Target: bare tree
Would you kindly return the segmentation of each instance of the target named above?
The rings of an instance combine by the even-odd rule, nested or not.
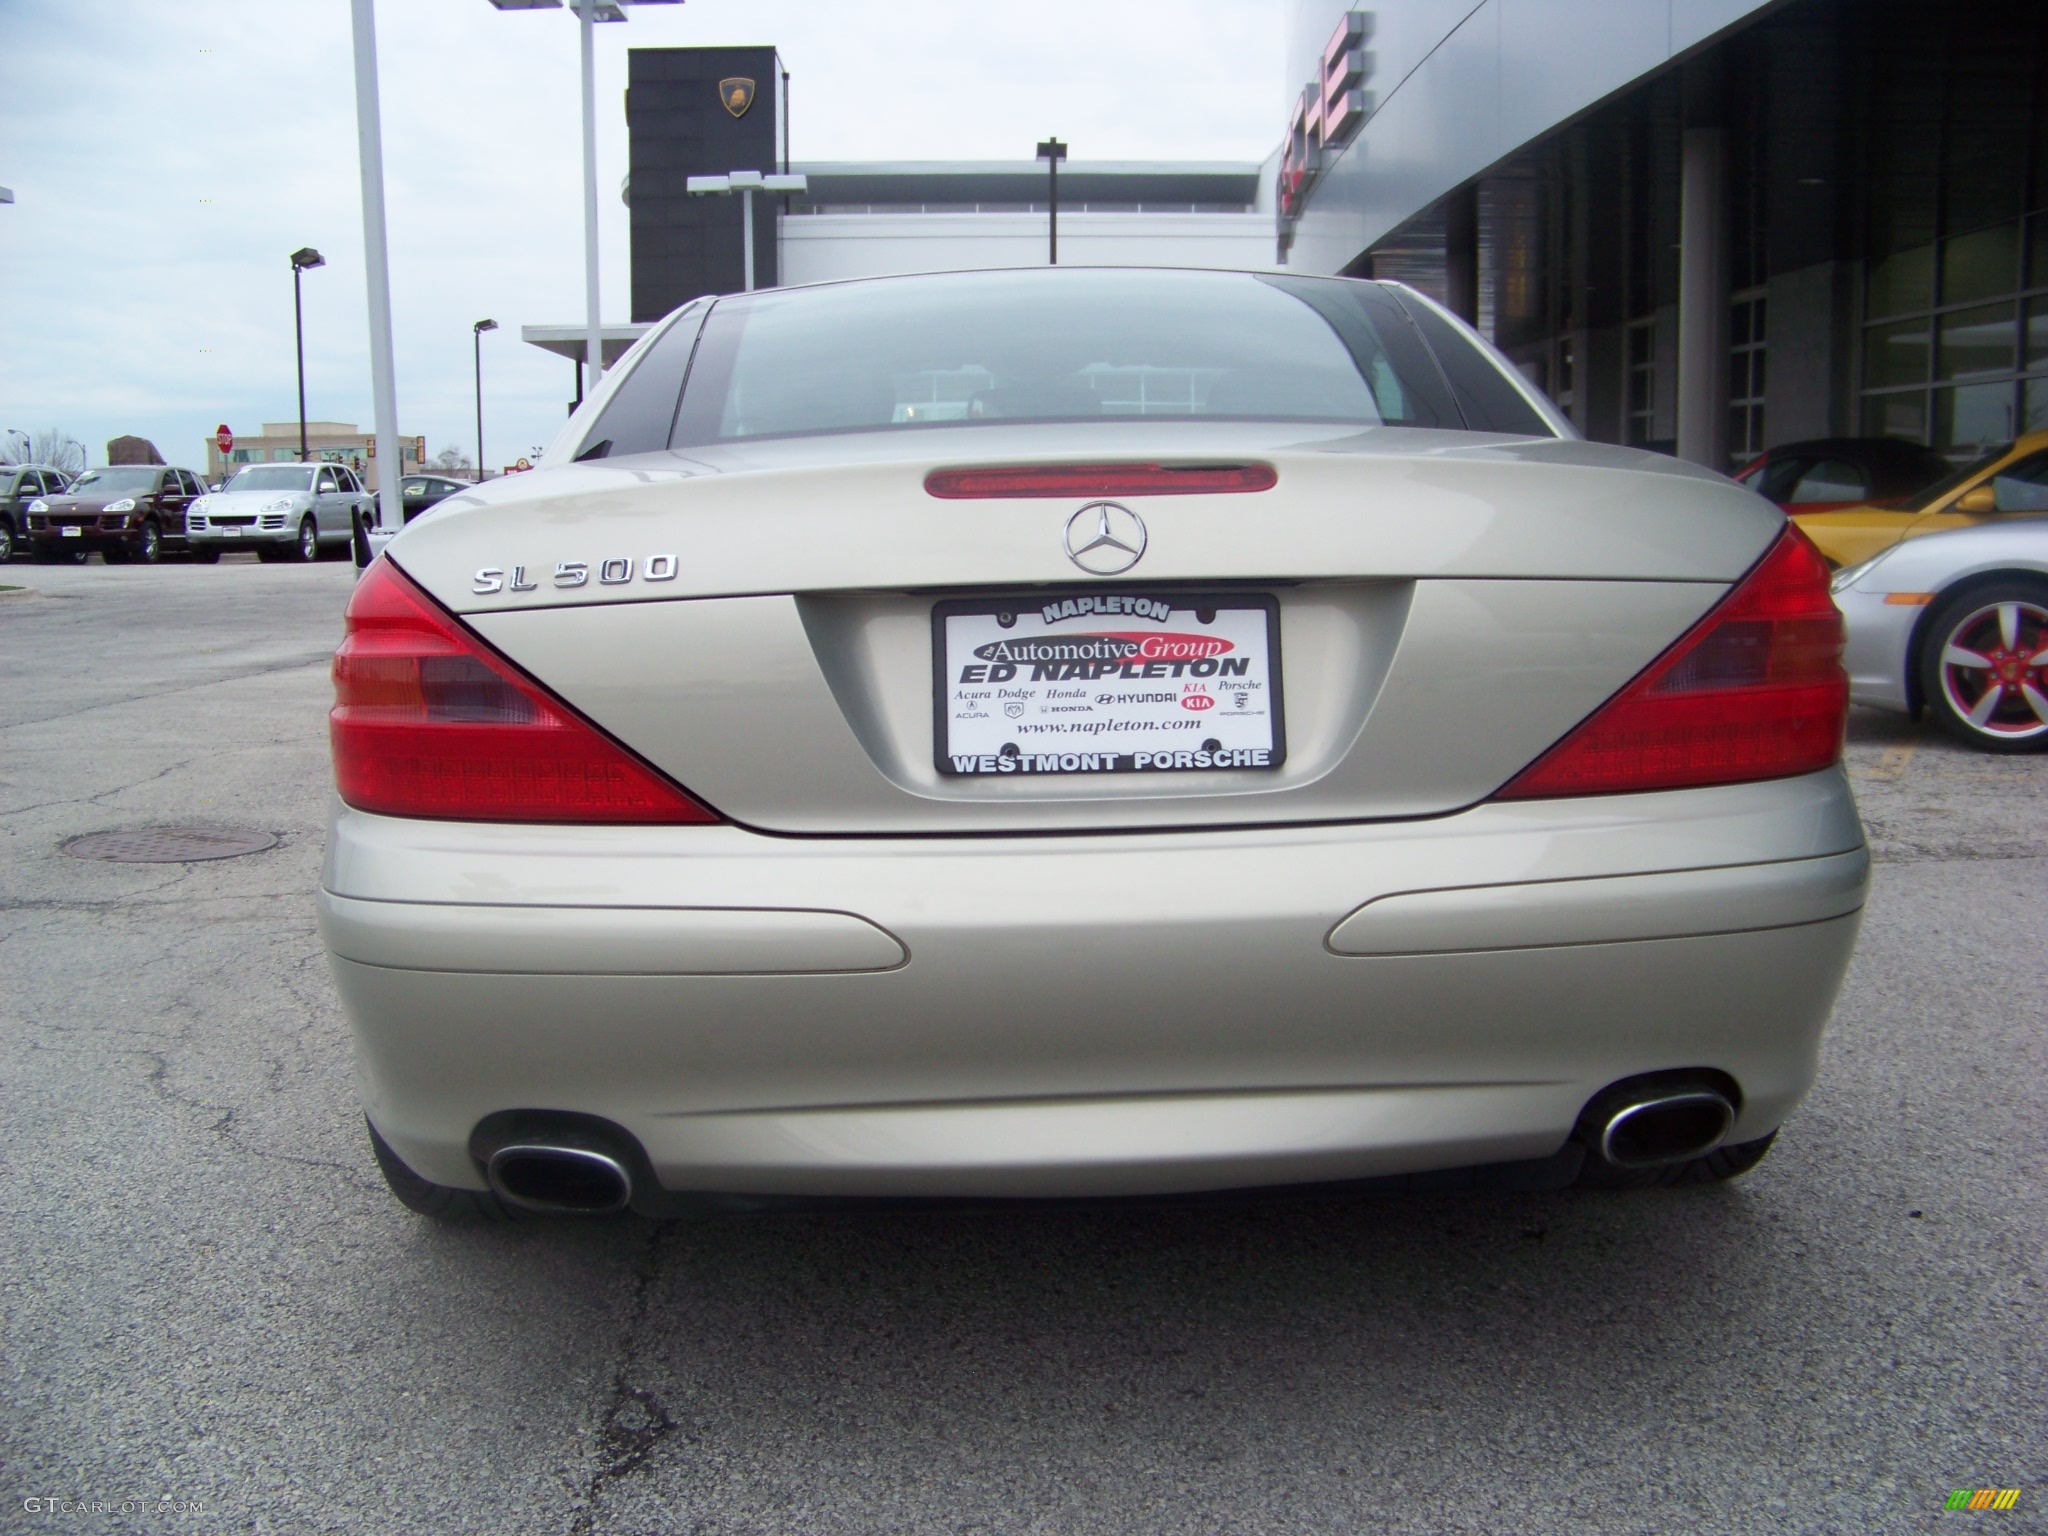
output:
[[[451,444],[436,455],[432,467],[443,472],[453,474],[473,474],[474,470],[472,463],[459,447]]]
[[[11,429],[0,435],[0,463],[27,463],[47,465],[74,473],[85,469],[87,461],[84,445],[60,429],[46,428],[30,432]]]

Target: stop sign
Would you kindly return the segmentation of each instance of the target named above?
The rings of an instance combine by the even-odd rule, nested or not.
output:
[[[233,447],[234,437],[229,427],[225,423],[218,425],[215,437],[215,443],[218,450],[223,456],[227,455]]]

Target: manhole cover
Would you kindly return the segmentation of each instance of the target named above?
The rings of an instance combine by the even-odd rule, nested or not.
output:
[[[147,828],[124,831],[111,831],[86,834],[66,841],[59,851],[76,858],[120,862],[185,862],[222,859],[265,851],[279,843],[277,835],[257,830],[190,828]]]

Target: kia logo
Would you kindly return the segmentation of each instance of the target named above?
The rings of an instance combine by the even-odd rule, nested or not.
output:
[[[1200,712],[1213,707],[1216,700],[1211,696],[1204,693],[1198,693],[1183,696],[1180,701],[1181,707],[1188,710]]]

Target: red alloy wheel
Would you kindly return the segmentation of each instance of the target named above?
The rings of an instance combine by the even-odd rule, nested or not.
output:
[[[2004,745],[2048,738],[2048,604],[2001,595],[1963,611],[1958,619],[1941,627],[1937,673],[1942,699],[1958,725]]]

